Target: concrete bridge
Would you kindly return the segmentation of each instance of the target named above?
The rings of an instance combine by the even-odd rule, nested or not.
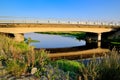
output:
[[[7,24],[9,23],[3,23],[5,24],[0,24],[0,32],[5,33],[10,33],[14,34],[16,40],[20,41],[24,40],[24,39],[23,35],[21,35],[22,33],[37,32],[52,32],[50,31],[56,32],[60,31],[61,32],[76,31],[85,32],[95,33],[98,34],[98,39],[99,45],[97,46],[100,46],[101,37],[102,33],[104,33],[114,31],[118,29],[120,29],[120,26],[103,25],[91,25],[75,24],[50,24],[52,23],[48,24],[39,24],[41,23],[37,24],[33,24],[29,23],[25,24],[21,23],[15,23],[14,24],[12,23]]]
[[[99,21],[101,20],[93,21],[88,21],[90,20],[85,21],[81,21],[79,18],[75,19],[68,18],[66,19],[62,18],[58,19],[53,18],[43,19],[36,17],[23,17],[7,16],[0,16],[0,32],[6,33],[10,33],[14,34],[15,38],[17,41],[21,41],[25,39],[23,38],[22,40],[22,36],[24,36],[19,34],[21,33],[38,32],[47,32],[52,31],[56,32],[60,31],[64,32],[73,31],[78,31],[85,32],[94,33],[98,34],[98,41],[101,41],[101,35],[103,35],[102,33],[110,32],[118,29],[119,27],[120,29],[120,22],[108,21]]]

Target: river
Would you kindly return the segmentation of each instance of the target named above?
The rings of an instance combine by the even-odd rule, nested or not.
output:
[[[86,58],[87,57],[93,57],[90,55],[95,54],[99,56],[104,54],[103,53],[110,51],[107,49],[98,47],[98,43],[96,42],[90,42],[92,43],[87,42],[84,40],[78,40],[74,37],[70,36],[52,35],[48,34],[32,33],[27,33],[23,35],[25,36],[23,37],[27,38],[31,38],[32,40],[36,40],[41,42],[34,42],[30,43],[30,45],[35,47],[35,49],[41,49],[43,48],[50,52],[49,56],[52,57],[56,58],[57,57],[62,58],[66,58],[70,57],[71,60],[72,58],[75,59],[82,57],[81,56]]]
[[[34,42],[30,43],[31,46],[35,46],[35,48],[65,48],[72,47],[81,46],[85,46],[86,45],[86,41],[84,40],[78,40],[74,37],[68,37],[57,35],[42,34],[36,33],[28,33],[24,34],[24,37],[27,38],[31,38],[31,39],[39,41],[40,42]]]

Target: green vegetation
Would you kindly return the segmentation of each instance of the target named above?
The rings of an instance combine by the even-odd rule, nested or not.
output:
[[[57,65],[59,69],[61,69],[66,72],[69,72],[69,76],[72,76],[70,77],[76,80],[78,75],[79,75],[80,71],[80,69],[84,67],[84,64],[82,64],[76,61],[70,60],[72,61],[68,60],[58,60],[54,62],[54,65]]]
[[[99,60],[96,60],[94,57],[93,60],[92,59],[85,68],[84,66],[82,70],[81,68],[81,71],[83,75],[82,74],[82,79],[87,80],[120,80],[120,56],[117,52],[113,50],[113,51],[108,54],[110,55],[105,55],[104,57]]]
[[[26,37],[24,40],[27,44],[33,43],[40,42],[39,40],[33,40],[30,38],[27,39]]]
[[[36,33],[47,34],[56,35],[69,36],[73,36],[77,38],[78,40],[82,39],[86,39],[85,38],[86,33],[82,32],[38,32]]]
[[[111,42],[111,43],[116,45],[120,45],[120,42]]]
[[[1,70],[1,66],[5,67],[3,69],[4,71],[0,71],[0,79],[2,79],[4,78],[5,80],[9,78],[10,76],[14,76],[14,79],[21,78],[21,76],[29,76],[31,77],[34,76],[33,80],[36,78],[36,79],[45,80],[84,80],[120,80],[120,54],[117,53],[115,49],[103,57],[99,59],[96,59],[94,56],[85,66],[82,60],[78,62],[79,61],[69,60],[60,60],[52,61],[47,57],[48,52],[44,50],[36,51],[35,52],[34,47],[30,46],[27,44],[23,42],[18,43],[7,37],[2,35],[0,35],[0,63],[3,63],[1,64],[0,65],[0,70]],[[5,75],[9,75],[9,77],[5,77]],[[29,75],[33,75],[31,76]]]
[[[59,69],[61,69],[66,72],[69,72],[69,76],[74,80],[79,80],[77,79],[82,80],[120,80],[120,55],[115,51],[117,50],[112,50],[114,51],[108,52],[110,53],[105,55],[105,56],[98,59],[95,59],[97,58],[93,56],[93,58],[91,58],[91,60],[87,62],[87,66],[86,64],[85,66],[82,60],[80,62],[76,61],[64,60],[58,60],[53,63],[57,65]]]
[[[47,78],[47,79],[52,80],[50,79],[55,80],[61,78],[64,80],[67,80],[68,76],[68,73],[63,72],[65,71],[60,70],[56,67],[53,67],[50,62],[49,58],[47,56],[47,52],[44,50],[36,51],[35,52],[33,47],[26,44],[27,43],[21,42],[19,43],[14,41],[11,39],[5,36],[0,35],[0,61],[2,64],[1,63],[0,67],[2,66],[4,67],[2,71],[0,71],[0,74],[1,74],[4,75],[2,78],[3,79],[5,77],[5,79],[8,79],[5,75],[9,75],[10,76],[14,76],[14,78],[18,78],[18,77],[20,78],[22,76],[32,75],[43,80]],[[7,73],[2,73],[4,71]],[[0,79],[1,79],[1,75],[0,75]],[[50,76],[55,75],[52,77]]]
[[[106,41],[109,42],[114,45],[119,45],[120,43],[120,36],[115,37],[115,36],[111,38],[106,38],[105,42]]]
[[[64,60],[58,60],[54,62],[58,65],[58,67],[65,71],[74,71],[75,73],[80,72],[78,70],[83,67],[84,67],[84,65],[76,61]]]

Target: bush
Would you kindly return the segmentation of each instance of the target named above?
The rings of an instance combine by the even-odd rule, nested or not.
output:
[[[64,70],[65,71],[69,71],[73,72],[78,73],[80,68],[84,67],[84,65],[76,61],[64,60],[57,60],[56,63],[60,69]]]
[[[0,56],[2,56],[2,59],[7,59],[11,57],[12,58],[18,57],[18,56],[27,52],[30,50],[30,47],[26,44],[23,42],[19,42],[21,43],[16,42],[9,38],[3,35],[0,35]]]
[[[113,50],[113,51],[108,54],[110,55],[106,55],[100,59],[99,60],[95,59],[91,60],[88,64],[87,66],[83,67],[83,69],[81,69],[82,75],[82,79],[87,80],[120,80],[120,56],[117,52]]]
[[[112,80],[120,80],[120,56],[116,51],[112,51],[110,54],[110,55],[105,56],[102,61],[99,65],[99,70],[98,74],[99,72],[99,78],[98,76],[99,80],[107,80],[105,79]]]
[[[9,73],[17,77],[19,77],[23,74],[25,74],[27,66],[24,62],[20,62],[19,60],[12,60],[14,59],[8,61],[6,62],[7,66],[6,64],[6,69],[8,72]]]
[[[80,69],[84,67],[84,65],[76,61],[66,60],[58,60],[53,63],[53,64],[59,68],[60,69],[66,72],[69,72],[69,75],[71,78],[76,80],[79,73],[80,73]]]

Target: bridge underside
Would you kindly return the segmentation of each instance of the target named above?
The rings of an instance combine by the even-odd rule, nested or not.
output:
[[[46,28],[0,28],[0,32],[9,33],[23,33],[36,32],[51,32],[51,31],[55,32],[62,31],[60,32],[65,32],[68,31],[66,32],[71,31],[76,31],[85,32],[98,33],[110,32],[111,31],[115,29],[109,28],[54,28],[48,27]]]

